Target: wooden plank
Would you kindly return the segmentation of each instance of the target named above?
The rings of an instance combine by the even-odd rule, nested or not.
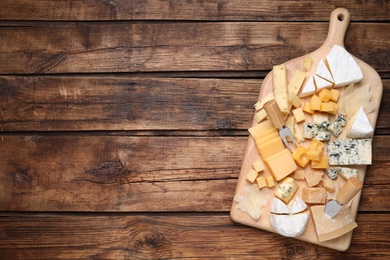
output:
[[[74,215],[53,215],[41,214],[8,216],[3,213],[0,219],[0,241],[0,254],[7,259],[54,259],[61,258],[74,259],[177,259],[187,258],[266,259],[383,259],[390,257],[389,247],[390,238],[389,234],[390,224],[389,214],[364,214],[358,215],[357,222],[359,226],[355,229],[351,245],[347,252],[338,252],[294,239],[280,236],[272,233],[232,223],[227,214],[201,214],[107,215],[86,216]]]
[[[0,130],[5,131],[40,131],[117,130],[189,130],[193,131],[202,130],[246,130],[250,127],[254,110],[253,105],[257,100],[262,82],[260,79],[194,79],[172,78],[137,78],[122,76],[103,76],[40,76],[34,77],[6,76],[0,77],[0,107],[1,113]],[[383,80],[384,91],[377,123],[377,133],[390,132],[390,80]]]
[[[29,22],[0,26],[1,43],[0,48],[0,60],[8,61],[0,63],[0,74],[61,73],[72,73],[178,71],[224,71],[269,70],[275,65],[308,53],[322,45],[328,30],[328,23],[306,22],[308,23],[264,22],[255,23],[247,22],[179,23],[175,22],[159,23],[104,22],[98,23],[33,23]],[[346,37],[346,48],[355,56],[361,59],[379,71],[390,71],[389,63],[388,40],[390,36],[390,23],[352,23]]]
[[[282,20],[287,21],[323,21],[328,19],[331,11],[340,6],[332,1],[321,1],[314,3],[310,0],[294,1],[283,1],[277,2],[270,0],[266,0],[259,3],[255,1],[244,0],[240,1],[223,1],[219,0],[209,1],[161,1],[157,0],[139,1],[124,0],[106,1],[91,0],[87,1],[78,0],[68,1],[40,0],[31,1],[25,0],[3,0],[0,12],[1,19],[6,20],[239,20],[272,21]],[[347,7],[353,20],[364,20],[368,21],[389,20],[389,13],[390,5],[388,1],[377,1],[371,0],[362,2],[354,0],[342,1],[342,6]]]
[[[171,211],[226,211],[230,210],[246,144],[248,137],[157,137],[89,136],[50,136],[35,135],[31,136],[5,136],[1,138],[0,177],[0,210],[7,211],[119,211],[129,212],[150,211],[164,212]],[[375,136],[373,146],[373,165],[368,168],[359,210],[385,211],[389,209],[390,184],[388,179],[390,136]]]

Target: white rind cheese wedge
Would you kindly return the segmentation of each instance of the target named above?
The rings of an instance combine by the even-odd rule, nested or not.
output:
[[[322,60],[321,59],[316,69],[315,74],[323,79],[332,83],[334,82],[333,78],[331,74],[324,61]]]
[[[329,88],[328,89],[332,88],[333,85],[334,84],[316,75],[314,75],[314,79],[316,87],[316,92],[318,92],[325,88]]]
[[[368,138],[372,136],[374,132],[374,130],[370,123],[368,118],[363,108],[364,107],[360,107],[350,121],[350,123],[347,127],[347,137],[352,138]]]
[[[316,89],[314,81],[312,75],[308,80],[304,87],[303,88],[300,94],[300,97],[306,97],[314,94],[315,92],[316,94]]]
[[[274,198],[271,203],[270,210],[271,213],[280,214],[290,214],[290,210],[284,202],[277,198]]]
[[[284,236],[289,237],[295,237],[301,235],[305,230],[308,222],[309,216],[309,212],[305,212],[303,213],[292,215],[279,215],[271,214],[270,217],[270,223],[272,228],[278,233]]]
[[[290,208],[281,200],[277,198],[274,198],[271,203],[270,210],[270,223],[273,230],[280,234],[284,236],[291,237],[295,237],[301,235],[305,231],[309,217],[309,212],[303,212],[307,207],[306,203],[300,198],[296,197]]]
[[[296,198],[292,206],[291,207],[290,212],[291,210],[291,214],[296,214],[302,212],[307,208],[307,204],[299,197],[296,197]]]
[[[363,74],[359,66],[351,54],[347,52],[344,48],[338,45],[334,45],[331,50],[326,59],[327,64],[332,74],[335,83],[334,87],[339,87],[347,85],[353,83],[358,82],[363,79]]]

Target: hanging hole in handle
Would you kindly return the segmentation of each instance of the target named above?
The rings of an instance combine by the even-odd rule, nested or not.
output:
[[[344,14],[339,14],[337,17],[337,18],[339,21],[343,21],[345,18]]]

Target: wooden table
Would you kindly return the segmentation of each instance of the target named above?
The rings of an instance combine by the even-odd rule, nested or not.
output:
[[[82,0],[66,1],[44,0],[2,0],[0,6],[0,128],[0,259],[178,259],[182,258],[277,259],[365,259],[390,257],[390,105],[390,1],[277,1],[180,1]],[[337,7],[345,7],[351,12],[351,22],[345,41],[347,50],[376,69],[383,79],[384,91],[373,143],[373,164],[368,167],[357,219],[358,227],[355,231],[350,249],[343,253],[232,222],[229,213],[248,137],[248,131],[262,80],[273,66],[317,49],[326,37],[330,12]]]

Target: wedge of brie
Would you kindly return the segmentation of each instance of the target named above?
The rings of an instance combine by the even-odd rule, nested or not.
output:
[[[308,80],[304,87],[303,88],[300,94],[300,97],[306,97],[312,95],[316,92],[316,89],[314,81],[312,75]]]
[[[368,138],[372,136],[374,132],[374,130],[370,123],[368,118],[363,108],[361,106],[352,118],[347,126],[347,137],[352,138]]]
[[[351,54],[347,52],[344,48],[338,45],[334,45],[331,50],[327,56],[326,61],[332,75],[335,83],[334,87],[339,87],[347,85],[356,82],[358,82],[363,79],[363,74],[359,66]]]
[[[322,60],[321,59],[316,69],[315,74],[320,77],[332,83],[334,82],[333,78],[331,74],[324,61]]]
[[[333,85],[334,84],[316,75],[314,75],[314,79],[316,87],[316,92],[318,92],[325,88],[332,88]]]

